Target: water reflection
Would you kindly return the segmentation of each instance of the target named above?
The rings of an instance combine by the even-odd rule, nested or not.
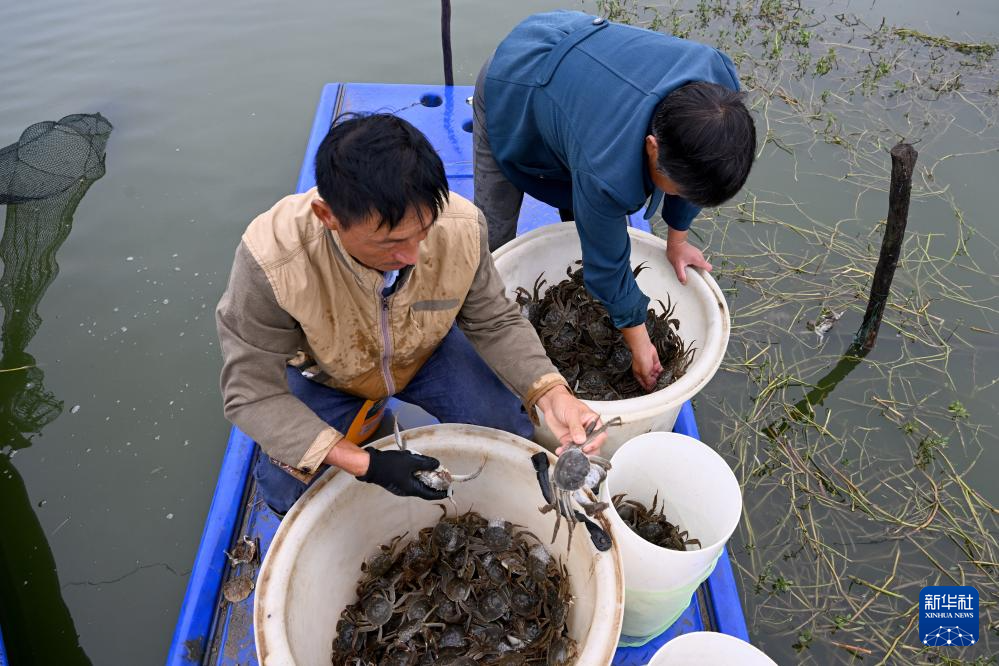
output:
[[[35,435],[62,413],[63,402],[44,386],[44,373],[26,349],[42,323],[38,311],[41,300],[58,273],[56,253],[71,231],[74,212],[91,185],[104,175],[105,146],[113,126],[98,114],[68,116],[57,122],[38,123],[26,129],[18,142],[0,150],[0,204],[7,204],[5,225],[0,245],[3,272],[0,282],[0,306],[3,310],[2,355],[0,362],[0,506],[0,623],[12,664],[91,664],[79,643],[78,633],[61,594],[55,561],[42,526],[34,512],[27,489],[11,458],[17,450],[30,446]]]
[[[810,391],[789,410],[789,417],[795,421],[812,420],[815,416],[815,407],[822,405],[825,400],[835,389],[864,359],[869,352],[860,345],[854,342],[842,356],[831,370],[814,384],[814,388]],[[778,422],[772,423],[762,430],[771,440],[775,440],[790,428],[790,424],[787,418],[782,418]]]

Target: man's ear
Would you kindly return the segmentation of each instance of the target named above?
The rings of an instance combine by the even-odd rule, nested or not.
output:
[[[658,155],[658,151],[659,147],[658,142],[655,136],[651,135],[647,135],[645,138],[645,149],[647,154],[650,158],[655,159]]]
[[[337,220],[327,203],[321,199],[314,199],[311,204],[312,211],[320,220],[325,227],[333,231],[339,231],[339,225]]]

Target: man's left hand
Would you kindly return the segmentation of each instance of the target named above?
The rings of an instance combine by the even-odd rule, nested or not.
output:
[[[685,285],[687,281],[686,274],[686,268],[690,266],[711,272],[712,266],[704,257],[703,253],[696,247],[687,242],[687,232],[670,229],[668,234],[666,255],[668,260],[673,267],[680,283]]]
[[[560,455],[570,443],[581,444],[586,441],[586,427],[599,419],[599,415],[572,394],[563,384],[548,391],[536,402],[544,415],[546,424],[561,443],[555,454]],[[606,438],[606,434],[602,433],[593,439],[583,450],[588,455],[598,454],[600,449]]]

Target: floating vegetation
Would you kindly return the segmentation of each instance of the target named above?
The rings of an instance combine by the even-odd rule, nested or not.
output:
[[[700,549],[701,541],[695,538],[688,538],[688,531],[680,531],[680,527],[669,522],[664,515],[665,505],[665,499],[661,507],[658,506],[658,491],[653,498],[651,508],[636,500],[627,498],[627,494],[619,494],[612,497],[612,503],[619,516],[626,525],[641,538],[659,547],[680,551],[686,551],[688,545],[695,545]]]
[[[591,296],[584,286],[581,262],[576,261],[577,269],[567,268],[568,278],[550,287],[541,295],[546,280],[540,274],[533,287],[533,292],[518,286],[515,299],[537,332],[549,357],[579,398],[591,400],[617,400],[638,397],[647,394],[632,373],[632,355],[621,333],[612,323],[604,306]],[[695,348],[686,345],[677,333],[681,322],[674,316],[675,304],[659,302],[662,313],[657,314],[653,308],[648,310],[646,325],[651,340],[658,352],[663,371],[654,390],[661,390],[683,376],[695,356]],[[643,263],[633,270],[636,277],[646,268]]]
[[[562,666],[575,662],[577,647],[565,628],[571,599],[567,573],[533,534],[500,520],[489,521],[473,511],[454,518],[443,517],[435,526],[422,529],[409,543],[401,543],[404,535],[395,538],[362,566],[364,575],[357,588],[358,601],[346,608],[339,618],[332,656],[333,664],[501,664],[505,666],[534,663]]]
[[[972,43],[955,41],[948,38],[931,35],[913,29],[903,28],[893,28],[891,34],[903,38],[911,38],[936,47],[940,47],[953,50],[963,54],[980,56],[987,59],[993,57],[999,49],[999,44],[993,43]]]
[[[994,277],[999,260],[992,199],[999,162],[999,67],[988,34],[965,42],[923,34],[875,13],[887,9],[834,2],[817,10],[793,0],[695,0],[654,5],[612,1],[597,2],[606,16],[715,45],[734,59],[757,122],[760,141],[757,164],[746,191],[727,206],[705,210],[690,230],[710,259],[733,316],[730,343],[721,370],[695,401],[702,436],[732,464],[743,490],[745,513],[729,546],[754,642],[780,664],[992,664],[999,649],[999,528],[995,486],[999,392],[999,304]],[[903,139],[919,148],[906,236],[876,348],[864,357],[851,348],[862,316],[885,225],[891,147]],[[924,646],[918,633],[918,593],[926,585],[971,585],[980,595],[981,634],[973,650]],[[842,316],[826,331],[832,315]]]

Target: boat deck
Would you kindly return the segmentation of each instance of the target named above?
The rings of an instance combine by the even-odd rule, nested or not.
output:
[[[224,553],[243,535],[259,540],[262,561],[280,522],[259,497],[250,471],[260,451],[253,441],[233,427],[167,662],[171,666],[202,664],[241,666],[257,664],[252,624],[254,595],[238,603],[229,603],[220,596],[223,581],[250,572],[255,577],[261,562],[231,568]],[[470,86],[441,87],[436,85],[352,84],[328,84],[323,90],[296,189],[300,192],[313,187],[313,157],[333,118],[342,113],[388,111],[405,118],[424,132],[443,158],[451,190],[472,199],[472,187]],[[683,615],[668,630],[642,647],[619,648],[613,663],[618,666],[644,665],[660,646],[675,636],[692,631],[714,630],[748,640],[747,628],[727,551],[723,551],[713,574],[700,587]],[[526,196],[517,233],[523,233],[541,225],[560,221],[556,210]],[[697,438],[698,432],[690,402],[683,406],[674,431]],[[648,225],[638,212],[631,220],[631,225],[648,231]],[[401,415],[400,420],[408,427],[422,424],[408,422]],[[0,666],[5,664],[0,642]]]

